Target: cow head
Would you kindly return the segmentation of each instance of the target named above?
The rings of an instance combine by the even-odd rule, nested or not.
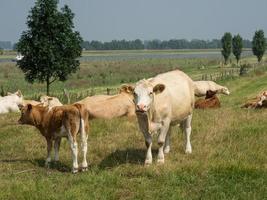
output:
[[[230,93],[230,92],[227,87],[222,87],[220,90],[221,93],[227,95],[231,94]]]
[[[12,93],[8,92],[7,94],[10,98],[11,96],[11,101],[17,104],[18,105],[23,103],[23,96],[20,90],[19,90],[14,93]]]
[[[21,116],[19,120],[18,121],[19,124],[23,124],[34,125],[34,121],[33,112],[32,113],[33,109],[33,106],[30,104],[28,104],[24,106],[22,105],[19,106],[21,112]]]
[[[55,98],[48,96],[44,95],[40,97],[40,102],[41,102],[43,106],[50,106],[51,105],[51,101]]]
[[[163,84],[158,84],[154,86],[147,80],[142,80],[138,82],[137,83],[133,91],[134,95],[134,99],[136,108],[136,112],[142,112],[140,113],[146,112],[149,110],[153,102],[154,98],[154,96],[164,91],[165,87],[165,85]]]

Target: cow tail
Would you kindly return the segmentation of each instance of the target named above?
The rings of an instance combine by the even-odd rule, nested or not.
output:
[[[73,105],[78,109],[79,112],[80,124],[79,130],[82,131],[86,131],[87,127],[88,119],[89,115],[88,117],[88,113],[84,107],[84,105],[82,104],[77,104],[79,103]]]

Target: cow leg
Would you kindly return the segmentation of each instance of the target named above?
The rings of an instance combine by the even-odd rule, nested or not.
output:
[[[61,139],[59,136],[57,139],[56,137],[54,144],[55,156],[55,160],[56,162],[59,161],[59,151],[60,147]]]
[[[84,121],[82,119],[81,122],[81,149],[83,157],[82,166],[82,171],[87,171],[88,166],[86,158],[87,152],[87,141],[88,137],[86,132],[85,129]]]
[[[153,161],[152,154],[152,137],[150,133],[146,132],[143,133],[145,138],[145,142],[147,149],[146,157],[145,161],[145,165],[149,165],[152,164],[152,159]]]
[[[166,136],[164,147],[164,153],[166,154],[170,152],[170,140],[171,130],[171,126],[170,126]]]
[[[186,145],[185,152],[186,153],[192,153],[192,149],[190,139],[191,132],[191,128],[192,114],[188,116],[187,119],[182,122],[182,126],[184,134],[185,134],[186,142],[185,147]]]
[[[71,136],[73,135],[69,132],[68,137],[72,153],[73,163],[73,167],[72,171],[73,173],[77,173],[78,171],[78,147],[76,139],[76,134],[75,136]]]
[[[161,127],[158,139],[158,143],[159,147],[158,154],[157,162],[160,163],[164,163],[164,151],[163,151],[166,138],[166,136],[168,132],[170,122],[169,121],[165,121],[163,124],[163,126]]]
[[[47,156],[45,164],[46,168],[47,166],[48,168],[51,161],[51,157],[52,143],[52,139],[50,138],[46,138],[47,144]]]

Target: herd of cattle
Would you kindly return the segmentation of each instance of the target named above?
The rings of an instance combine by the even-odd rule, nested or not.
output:
[[[59,160],[59,149],[62,137],[67,137],[71,147],[73,163],[72,168],[73,173],[77,173],[79,168],[78,161],[78,149],[77,138],[80,133],[81,150],[83,159],[80,167],[81,171],[86,171],[88,166],[86,158],[87,152],[87,142],[89,125],[88,121],[95,118],[110,119],[117,117],[126,116],[131,117],[136,115],[140,129],[144,136],[147,149],[145,164],[152,164],[152,135],[158,132],[158,143],[159,147],[157,159],[157,163],[164,163],[164,154],[169,153],[170,149],[170,134],[172,126],[179,124],[184,133],[186,141],[185,152],[190,154],[192,151],[190,140],[192,113],[194,108],[213,108],[220,107],[220,102],[216,94],[222,94],[229,95],[230,93],[228,89],[211,81],[194,81],[182,71],[176,70],[157,75],[152,78],[140,80],[133,85],[123,85],[118,94],[112,96],[108,95],[102,95],[90,96],[80,101],[70,105],[63,105],[56,97],[42,96],[39,101],[23,99],[23,94],[19,91],[0,98],[0,113],[15,112],[21,111],[21,116],[18,122],[24,124],[35,126],[45,138],[47,142],[47,151],[46,166],[51,162],[51,151],[54,142],[55,157],[54,158],[55,162]],[[252,108],[266,107],[267,96],[267,92],[263,92],[253,100],[246,103],[241,107]],[[206,96],[205,99],[199,99],[195,102],[195,96],[200,97]]]

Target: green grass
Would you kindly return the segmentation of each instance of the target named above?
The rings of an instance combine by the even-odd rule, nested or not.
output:
[[[150,167],[143,167],[146,150],[143,137],[139,130],[136,120],[124,118],[109,120],[95,120],[90,122],[89,146],[88,159],[90,163],[90,171],[71,175],[71,154],[68,142],[64,139],[60,150],[60,162],[52,165],[50,169],[45,168],[46,146],[45,140],[34,127],[17,125],[19,114],[15,113],[0,115],[0,199],[176,199],[257,199],[261,200],[267,198],[267,137],[266,110],[254,110],[240,109],[240,105],[247,100],[267,88],[267,73],[252,73],[245,77],[225,79],[219,82],[229,87],[231,92],[229,96],[219,95],[223,107],[212,110],[194,110],[191,139],[193,151],[192,155],[184,155],[184,138],[179,128],[174,128],[171,138],[171,152],[166,156],[165,165],[158,165],[154,162]],[[110,69],[115,71],[116,65],[129,69],[133,66],[139,66],[145,71],[144,76],[149,76],[160,71],[183,66],[185,71],[193,76],[200,72],[195,65],[202,62],[207,66],[203,71],[218,70],[218,61],[199,59],[190,59],[188,60],[158,60],[117,62],[83,63],[81,67],[82,75],[89,71],[97,74],[108,65]],[[42,85],[35,85],[36,88],[28,88],[20,72],[12,68],[11,78],[3,82],[10,83],[16,76],[20,86],[25,87],[23,92],[30,96],[32,92],[42,88]],[[87,88],[87,85],[78,82],[78,86],[70,89],[79,91]],[[74,84],[85,78],[78,79],[75,74],[66,84]],[[157,151],[156,137],[154,137],[153,154],[155,160]],[[54,92],[60,91],[63,85],[57,84],[53,87]],[[148,70],[158,66],[165,66],[152,72]],[[110,81],[116,85],[120,84],[115,77]],[[94,86],[99,88],[109,86],[109,82],[105,85]],[[100,66],[94,71],[90,71],[94,65]],[[122,74],[126,73],[126,69],[120,69]],[[170,64],[171,68],[164,68]]]

